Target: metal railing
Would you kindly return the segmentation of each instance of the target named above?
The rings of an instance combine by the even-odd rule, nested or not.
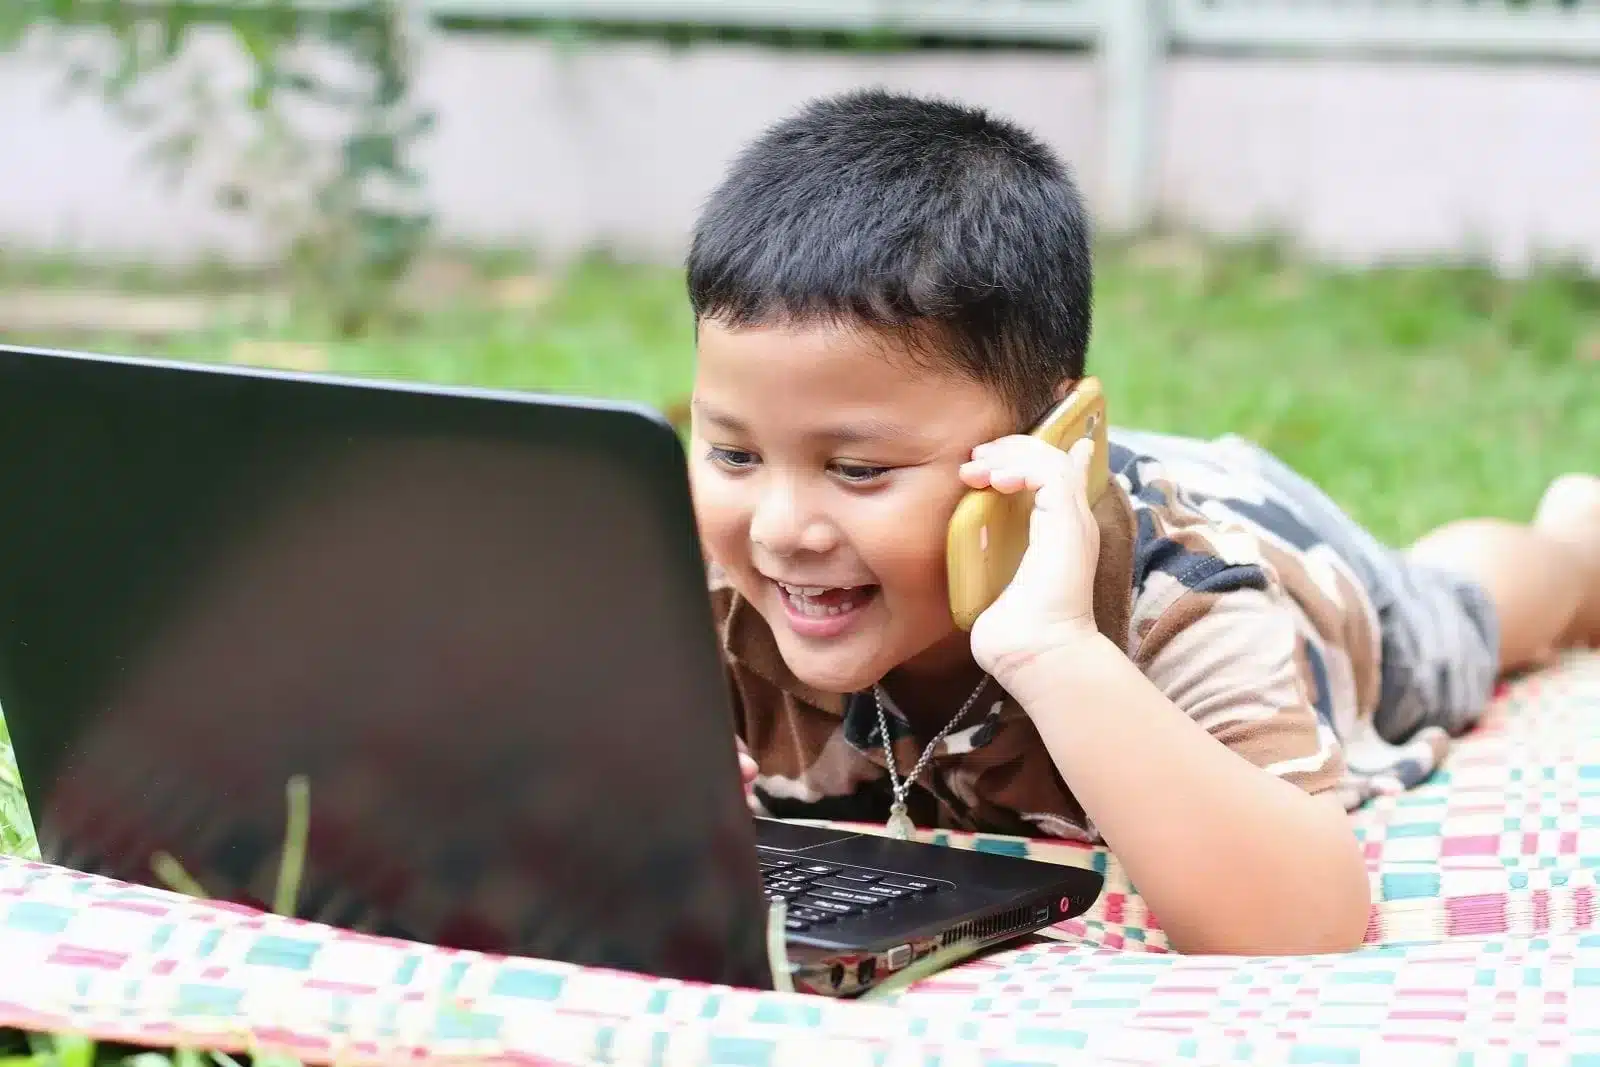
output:
[[[1600,59],[1600,0],[422,0],[434,15],[485,18],[535,18],[637,23],[866,32],[885,30],[992,41],[1023,40],[1040,43],[1091,44],[1101,39],[1109,24],[1127,20],[1129,7],[1153,23],[1164,42],[1191,48],[1364,52]]]
[[[1184,46],[1334,52],[1395,52],[1441,56],[1471,55],[1561,59],[1600,58],[1600,0],[1287,0],[1171,0],[1168,31],[1172,40]]]
[[[1098,36],[1103,4],[1121,0],[422,0],[432,14],[442,17],[503,18],[525,17],[603,22],[859,32],[900,31],[914,34],[1047,43],[1090,43]]]

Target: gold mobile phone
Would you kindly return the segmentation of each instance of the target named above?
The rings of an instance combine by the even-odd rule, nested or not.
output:
[[[991,489],[972,490],[960,501],[950,521],[947,536],[947,563],[950,604],[953,620],[965,632],[998,597],[1012,580],[1028,544],[1033,495],[1030,491],[1007,494]],[[1094,450],[1088,473],[1088,498],[1091,506],[1099,499],[1109,480],[1107,433],[1104,396],[1098,379],[1087,376],[1031,430],[1029,434],[1066,451],[1083,437],[1092,437]]]

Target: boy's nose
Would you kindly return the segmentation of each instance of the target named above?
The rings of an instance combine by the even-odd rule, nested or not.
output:
[[[775,487],[762,494],[752,515],[749,534],[751,541],[773,555],[788,556],[803,552],[820,553],[836,547],[837,539],[831,523],[803,506],[798,494],[787,488]]]

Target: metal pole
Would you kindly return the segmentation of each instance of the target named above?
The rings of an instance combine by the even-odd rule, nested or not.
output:
[[[1105,225],[1111,232],[1126,233],[1142,230],[1154,220],[1157,203],[1158,154],[1157,138],[1160,85],[1168,43],[1168,0],[1102,0],[1102,34],[1100,50],[1105,108]]]

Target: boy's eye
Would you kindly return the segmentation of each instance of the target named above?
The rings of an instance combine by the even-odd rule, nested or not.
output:
[[[711,462],[730,470],[742,470],[754,466],[756,462],[755,454],[747,451],[713,446],[708,449],[707,457]]]
[[[871,482],[889,472],[890,467],[835,463],[834,470],[839,477],[848,482],[857,483]]]

